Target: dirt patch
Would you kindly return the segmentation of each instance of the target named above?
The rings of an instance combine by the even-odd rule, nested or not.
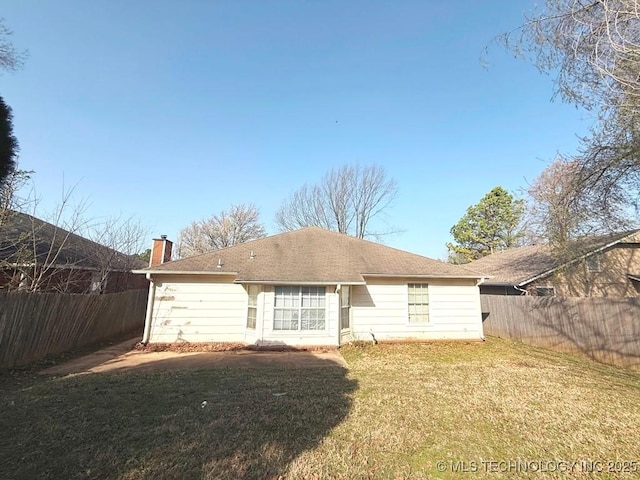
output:
[[[39,372],[45,375],[63,375],[89,373],[102,373],[129,370],[147,370],[229,368],[239,367],[252,368],[268,366],[299,367],[318,367],[335,366],[347,368],[347,364],[338,350],[314,351],[269,351],[242,349],[222,351],[195,351],[183,350],[147,351],[136,346],[135,342],[127,341]],[[180,348],[187,348],[186,344]]]

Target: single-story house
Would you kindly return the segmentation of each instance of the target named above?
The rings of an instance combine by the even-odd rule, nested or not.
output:
[[[81,236],[33,216],[15,211],[5,211],[0,219],[0,290],[16,290],[70,293],[113,293],[127,290],[148,288],[147,282],[138,275],[135,275],[130,271],[146,267],[147,263]]]
[[[137,271],[151,281],[143,343],[204,342],[240,342],[259,345],[334,346],[353,340],[460,339],[483,340],[479,287],[483,276],[465,267],[450,264],[379,244],[315,227],[309,227],[244,243],[192,257],[156,264],[157,260],[170,258],[171,243],[166,238],[154,240],[152,267]]]
[[[470,268],[485,273],[491,277],[480,286],[480,294],[585,297],[630,297],[640,295],[640,229],[607,235],[588,237],[573,241],[562,252],[545,244],[513,248],[498,252],[466,264]]]

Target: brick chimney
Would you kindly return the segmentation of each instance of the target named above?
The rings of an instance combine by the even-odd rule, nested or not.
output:
[[[167,240],[167,235],[161,235],[160,239],[153,239],[153,243],[149,267],[165,263],[171,260],[173,242]]]

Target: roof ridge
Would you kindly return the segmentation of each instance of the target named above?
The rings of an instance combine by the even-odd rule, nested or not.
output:
[[[162,264],[140,271],[144,273],[234,275],[235,281],[240,283],[265,281],[290,283],[311,282],[322,284],[334,282],[346,284],[362,284],[362,275],[404,277],[413,277],[465,278],[480,279],[483,275],[461,266],[452,265],[442,261],[382,244],[314,226],[285,232],[202,254]],[[250,250],[255,251],[255,255],[249,255]]]

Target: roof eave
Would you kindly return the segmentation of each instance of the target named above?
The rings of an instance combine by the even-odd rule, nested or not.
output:
[[[30,263],[13,263],[2,265],[2,268],[44,268],[48,270],[70,270],[93,271],[119,272],[124,273],[130,272],[135,273],[133,270],[124,268],[103,268],[92,266],[86,266],[71,264],[50,264],[46,265]]]
[[[136,274],[159,275],[157,274],[164,275],[168,274],[175,275],[188,275],[219,276],[237,276],[239,272],[228,272],[206,271],[198,271],[176,270],[164,270],[144,269],[139,270],[133,270],[132,273]]]
[[[491,277],[484,275],[462,275],[440,274],[389,274],[367,273],[363,273],[362,276],[365,277],[390,278],[428,278],[451,279],[486,279]]]
[[[286,286],[290,285],[297,286],[315,286],[344,285],[355,286],[366,285],[366,282],[362,281],[339,280],[323,281],[310,281],[288,280],[284,281],[280,280],[256,280],[236,279],[233,283],[250,284],[275,285],[281,285]]]
[[[589,251],[573,259],[563,263],[551,269],[542,272],[536,275],[527,278],[519,283],[515,282],[512,285],[519,287],[523,287],[530,283],[550,275],[554,273],[565,266],[571,265],[579,262],[590,256],[603,251],[616,245],[622,243],[626,243],[623,241],[634,235],[640,230],[636,230],[621,238]]]

